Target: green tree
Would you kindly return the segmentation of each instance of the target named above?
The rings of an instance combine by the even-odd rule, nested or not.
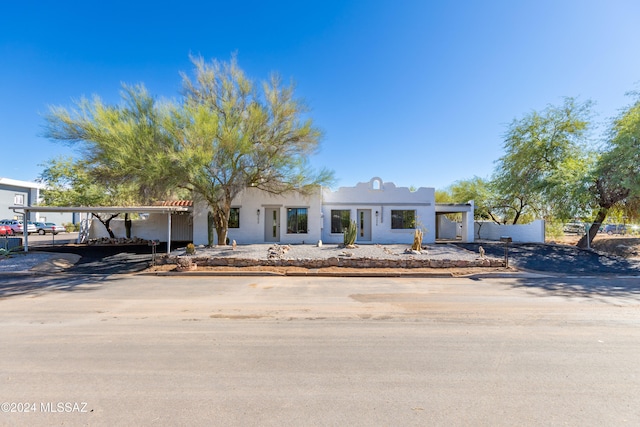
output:
[[[123,185],[106,188],[95,181],[88,172],[91,168],[82,162],[75,162],[69,157],[60,157],[43,164],[44,168],[38,180],[46,184],[46,188],[41,191],[42,204],[46,206],[125,206],[135,203],[135,193],[132,187]],[[111,238],[115,237],[110,225],[111,220],[118,216],[118,213],[110,214],[102,214],[92,213],[105,227]]]
[[[219,244],[226,244],[231,202],[244,188],[255,187],[274,194],[280,194],[292,191],[308,192],[320,184],[332,182],[332,173],[325,169],[315,173],[309,166],[308,158],[318,148],[321,133],[306,116],[308,111],[304,104],[295,98],[293,85],[284,86],[276,75],[258,85],[246,77],[234,57],[229,63],[214,61],[207,63],[201,58],[191,57],[195,68],[193,80],[183,72],[183,99],[179,102],[157,102],[143,86],[123,87],[123,104],[113,106],[105,105],[96,97],[91,101],[83,99],[76,104],[76,109],[52,108],[47,117],[46,135],[55,140],[81,144],[85,155],[83,163],[90,175],[101,183],[111,185],[126,184],[136,189],[139,199],[146,200],[163,196],[176,189],[185,189],[208,204],[212,211],[212,223],[216,230]]]
[[[505,155],[498,160],[495,174],[492,180],[495,189],[501,200],[497,203],[506,211],[512,211],[511,222],[516,225],[525,213],[535,215],[550,211],[557,216],[570,217],[582,207],[583,198],[576,196],[584,186],[584,178],[589,169],[589,154],[586,148],[590,119],[591,101],[579,103],[574,98],[566,98],[561,106],[549,106],[541,112],[533,112],[513,121],[509,126],[505,135]]]
[[[500,216],[495,210],[494,205],[496,198],[495,194],[491,186],[491,182],[479,177],[474,177],[470,179],[458,181],[451,185],[449,189],[453,199],[459,203],[464,203],[471,200],[474,200],[474,218],[477,220],[490,220],[501,224]]]
[[[321,133],[309,118],[304,118],[308,110],[304,103],[294,97],[294,85],[284,86],[277,74],[258,85],[247,78],[234,57],[229,63],[216,61],[208,63],[201,58],[192,58],[196,73],[193,79],[182,73],[186,115],[179,120],[173,134],[188,143],[190,153],[187,157],[192,166],[188,173],[191,186],[211,207],[219,244],[226,242],[231,203],[234,197],[245,188],[253,187],[275,194],[281,194],[293,191],[308,192],[320,185],[330,183],[334,176],[326,168],[316,173],[309,167],[308,158],[318,149]],[[199,111],[208,126],[199,126],[190,119],[194,116],[188,111]]]
[[[605,220],[612,209],[629,210],[637,206],[640,195],[640,93],[630,91],[629,95],[635,98],[634,102],[626,108],[612,121],[608,134],[607,144],[597,161],[589,180],[589,190],[592,196],[593,222],[588,234],[589,241],[593,240],[600,226]],[[582,247],[587,246],[586,235],[577,244]]]

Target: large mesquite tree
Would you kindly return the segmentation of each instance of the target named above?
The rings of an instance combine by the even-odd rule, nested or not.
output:
[[[317,149],[321,134],[309,118],[302,119],[307,110],[304,104],[295,98],[293,86],[283,86],[279,78],[275,75],[258,86],[247,78],[234,58],[228,64],[215,61],[207,63],[201,58],[191,58],[196,68],[193,80],[183,73],[185,107],[181,111],[198,111],[202,116],[210,119],[205,131],[188,119],[194,114],[183,117],[183,127],[177,126],[177,137],[189,144],[191,167],[187,172],[191,186],[211,207],[219,244],[225,244],[232,199],[246,187],[254,187],[276,194],[292,191],[306,191],[315,185],[331,182],[332,174],[325,169],[315,174],[308,166],[308,157]]]
[[[628,94],[635,98],[634,102],[622,111],[611,123],[605,149],[599,156],[590,180],[589,190],[593,198],[594,221],[587,235],[578,242],[578,246],[586,246],[586,239],[593,240],[599,228],[613,207],[619,207],[624,210],[626,205],[635,208],[640,197],[640,94],[636,92]]]
[[[522,215],[528,212],[538,213],[551,209],[558,217],[569,216],[580,208],[581,200],[573,196],[589,169],[589,154],[586,148],[587,135],[590,123],[590,114],[591,102],[578,102],[572,98],[566,98],[561,106],[549,106],[540,112],[534,111],[514,121],[508,126],[504,144],[505,154],[498,160],[492,183],[500,199],[503,210],[511,210],[510,223],[517,224]]]
[[[321,133],[305,115],[307,111],[304,104],[295,98],[293,85],[283,86],[279,78],[274,76],[258,85],[246,77],[234,58],[229,62],[206,62],[201,58],[191,57],[194,67],[193,78],[183,73],[183,96],[180,102],[159,102],[147,93],[143,86],[124,87],[121,105],[104,105],[97,96],[92,100],[82,99],[73,110],[59,107],[52,108],[46,118],[46,135],[52,139],[82,145],[84,156],[82,163],[93,178],[105,186],[126,183],[136,188],[140,200],[158,198],[178,189],[187,190],[207,203],[211,209],[219,244],[226,244],[231,202],[236,195],[247,187],[254,187],[276,194],[292,191],[306,191],[316,185],[330,182],[333,174],[325,169],[316,173],[309,168],[308,158],[318,148]]]

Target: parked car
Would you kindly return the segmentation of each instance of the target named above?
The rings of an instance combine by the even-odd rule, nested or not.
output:
[[[1,224],[0,225],[0,236],[7,236],[15,234],[13,232],[13,231],[9,225]]]
[[[627,230],[625,225],[621,224],[607,224],[606,226],[605,224],[604,232],[608,234],[608,235],[619,234],[623,235],[627,233]]]
[[[585,228],[584,224],[580,223],[568,223],[564,225],[563,230],[564,233],[569,233],[584,234],[585,232]]]
[[[12,230],[14,235],[15,233],[23,234],[23,220],[11,220],[5,219],[0,221],[0,225],[8,225]],[[27,235],[37,232],[37,229],[33,223],[29,221],[27,225]]]
[[[35,222],[34,224],[36,227],[38,234],[43,235],[47,233],[51,233],[55,235],[62,231],[65,231],[65,228],[61,226],[51,222]]]

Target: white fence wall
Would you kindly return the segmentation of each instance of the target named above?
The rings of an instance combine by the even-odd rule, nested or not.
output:
[[[141,239],[167,241],[167,214],[150,214],[148,219],[137,219],[132,221],[131,237],[137,237]],[[92,222],[89,233],[89,239],[104,238],[108,238],[109,234],[103,224],[95,218],[92,218]],[[110,226],[116,238],[122,238],[126,237],[126,231],[124,223],[124,219],[116,218],[110,222]]]
[[[443,215],[437,215],[437,238],[442,239],[455,239],[459,237],[459,231],[460,227],[458,222],[452,221]]]
[[[513,242],[528,243],[544,243],[545,239],[545,220],[536,220],[527,224],[505,225],[487,221],[475,222],[475,237],[484,240],[499,240],[503,236],[508,236],[512,238]]]

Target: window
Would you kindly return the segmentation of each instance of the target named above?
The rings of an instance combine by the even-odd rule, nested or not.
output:
[[[287,208],[287,233],[290,234],[303,233],[307,233],[307,208]]]
[[[347,228],[350,222],[350,210],[331,210],[331,233],[343,233],[345,228]]]
[[[228,224],[228,228],[240,228],[240,219],[239,212],[240,208],[231,208],[230,213]]]
[[[414,229],[416,226],[416,215],[415,210],[391,210],[391,229]]]
[[[15,194],[14,199],[14,205],[24,205],[24,195],[22,194]]]

